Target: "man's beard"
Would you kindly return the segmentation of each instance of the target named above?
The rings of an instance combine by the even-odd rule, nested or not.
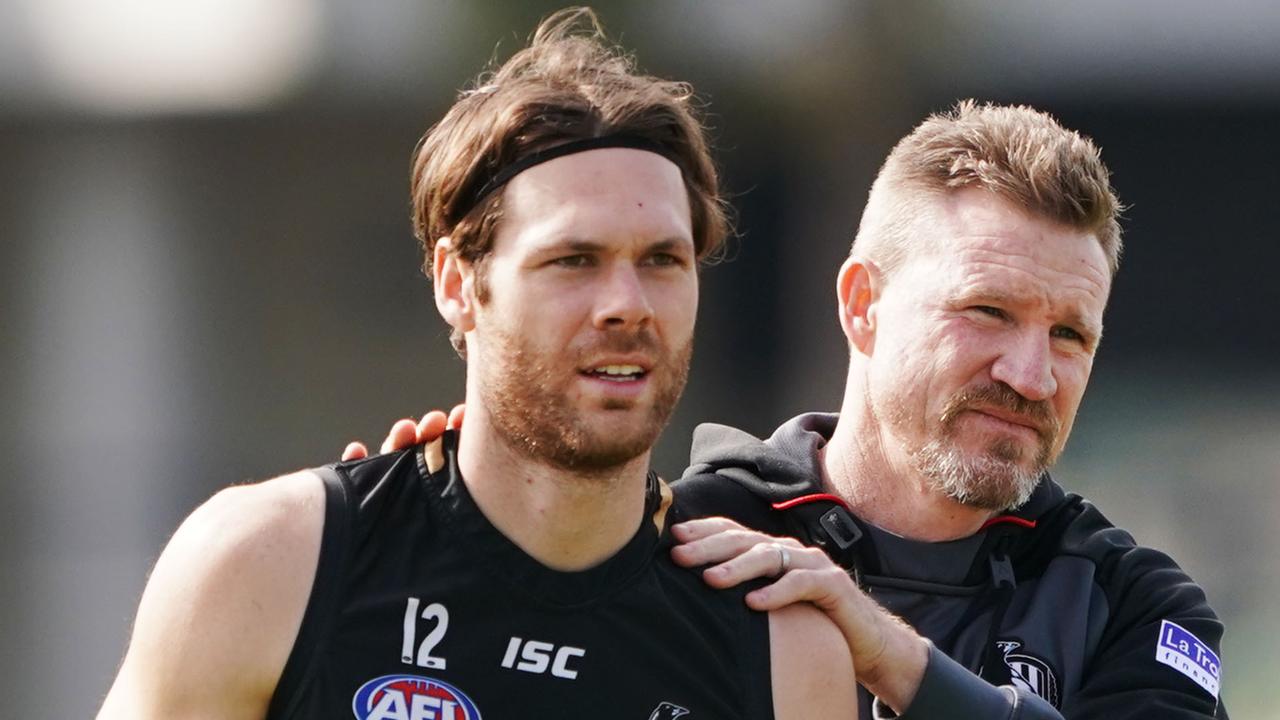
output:
[[[932,489],[966,506],[996,511],[1019,507],[1029,499],[1043,473],[1056,459],[1054,448],[1061,427],[1048,402],[1027,400],[1003,382],[960,391],[949,400],[930,439],[910,454],[916,470],[924,476]],[[1021,442],[1005,437],[997,438],[974,456],[957,445],[958,419],[964,411],[999,408],[1017,414],[1036,427],[1039,440],[1034,458],[1026,462],[1027,449]]]
[[[606,331],[590,344],[552,357],[537,351],[511,333],[496,330],[489,354],[494,360],[478,387],[496,432],[508,446],[525,455],[549,465],[583,475],[604,475],[650,450],[666,424],[685,386],[692,352],[692,339],[676,351],[667,351],[647,329],[638,332]],[[577,380],[578,370],[593,358],[608,354],[624,355],[641,351],[653,358],[654,365],[645,376],[652,385],[652,404],[644,417],[637,419],[625,429],[595,427],[570,400],[570,390]],[[608,400],[601,406],[605,410],[625,411],[634,400]]]

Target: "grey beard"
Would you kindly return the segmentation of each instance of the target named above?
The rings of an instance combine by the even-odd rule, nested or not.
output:
[[[1019,507],[1027,502],[1045,468],[1040,462],[1030,469],[1023,469],[1018,462],[1018,448],[1010,443],[998,442],[986,452],[976,457],[967,457],[953,444],[934,439],[912,454],[912,459],[917,471],[924,476],[932,489],[965,506],[994,511],[1000,511]]]

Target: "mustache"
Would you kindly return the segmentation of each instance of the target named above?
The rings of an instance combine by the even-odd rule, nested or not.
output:
[[[941,419],[943,427],[949,427],[962,412],[970,410],[980,410],[984,408],[999,408],[1014,414],[1036,430],[1044,442],[1051,443],[1061,429],[1060,423],[1053,411],[1051,404],[1046,400],[1031,400],[1019,394],[1008,385],[1000,381],[961,390],[952,397],[944,408]]]
[[[622,330],[610,329],[593,336],[591,340],[575,349],[580,358],[590,358],[605,354],[620,354],[643,353],[653,357],[661,356],[664,352],[665,348],[648,328],[641,328],[637,330]]]

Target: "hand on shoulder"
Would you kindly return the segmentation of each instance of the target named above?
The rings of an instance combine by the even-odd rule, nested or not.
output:
[[[710,566],[703,570],[703,578],[712,587],[727,588],[755,578],[774,578],[775,582],[750,592],[744,597],[751,608],[773,614],[781,610],[808,606],[824,613],[846,642],[846,654],[857,669],[859,681],[888,705],[901,713],[909,706],[918,689],[928,662],[928,643],[910,627],[885,610],[858,588],[846,571],[834,563],[821,549],[805,546],[791,537],[774,537],[745,527],[730,519],[714,517],[692,520],[673,526],[672,531],[679,544],[672,548],[673,561],[685,567]]]
[[[441,437],[446,429],[461,429],[465,413],[465,405],[459,403],[446,415],[442,410],[434,410],[425,414],[416,422],[408,417],[394,422],[380,448],[381,454],[402,450],[417,444],[433,443]],[[351,441],[340,456],[343,461],[364,459],[368,456],[367,446],[358,441]]]

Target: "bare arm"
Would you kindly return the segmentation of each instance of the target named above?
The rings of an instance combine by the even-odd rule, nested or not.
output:
[[[99,720],[148,720],[152,718],[263,718],[300,626],[316,568],[323,525],[325,498],[321,480],[310,473],[299,473],[258,484],[223,490],[195,511],[178,529],[156,564],[144,591],[125,660],[98,716]]]
[[[769,618],[774,714],[776,720],[806,720],[814,718],[837,720],[854,720],[858,715],[854,665],[847,646],[839,631],[827,617],[811,605],[801,603],[789,605],[770,612]]]
[[[726,518],[704,518],[673,526],[672,531],[682,544],[672,550],[674,562],[687,567],[718,563],[704,571],[704,579],[713,587],[726,588],[756,577],[773,577],[778,573],[780,556],[776,546],[787,547],[790,569],[772,584],[748,593],[745,599],[752,608],[773,613],[796,603],[810,603],[822,611],[836,626],[847,645],[846,650],[858,672],[858,681],[900,715],[909,707],[920,686],[929,658],[929,644],[904,622],[886,611],[853,584],[852,579],[820,550],[806,547],[793,538],[776,538],[746,528]]]

